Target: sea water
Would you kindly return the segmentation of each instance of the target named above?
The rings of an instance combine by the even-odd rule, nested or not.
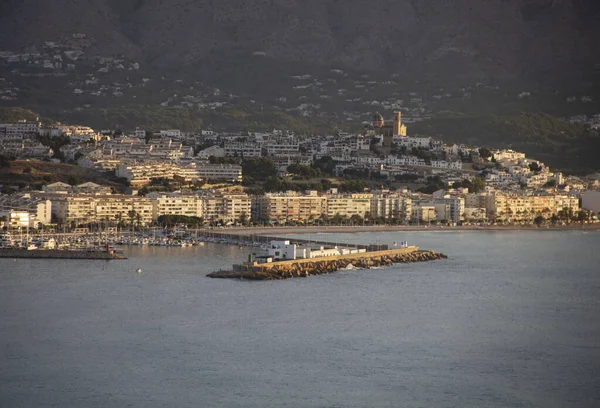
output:
[[[449,259],[423,263],[403,264],[376,270],[344,270],[331,275],[281,281],[257,282],[210,279],[205,274],[246,260],[250,249],[214,244],[194,248],[134,247],[127,249],[128,261],[0,259],[0,407],[434,407],[600,407],[600,232],[412,232],[302,235],[298,238],[392,245],[401,241],[447,254]]]

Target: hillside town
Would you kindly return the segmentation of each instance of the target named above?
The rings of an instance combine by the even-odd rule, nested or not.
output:
[[[0,216],[4,227],[12,229],[40,228],[140,227],[163,224],[168,219],[199,226],[254,225],[308,225],[389,223],[399,225],[558,225],[570,223],[597,223],[600,210],[600,173],[583,177],[569,176],[553,171],[543,163],[512,150],[449,144],[431,137],[409,135],[401,113],[397,111],[389,121],[377,112],[355,133],[298,135],[290,131],[227,133],[208,130],[186,133],[176,129],[153,131],[139,128],[129,133],[112,130],[94,130],[89,127],[22,121],[0,125],[0,154],[6,161],[21,160],[70,163],[122,180],[124,189],[88,181],[79,183],[45,182],[39,188],[5,184],[0,197]]]

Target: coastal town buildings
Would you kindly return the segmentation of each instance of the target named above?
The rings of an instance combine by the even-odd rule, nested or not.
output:
[[[28,193],[17,193],[12,195],[0,195],[0,217],[6,217],[7,221],[12,225],[16,223],[20,226],[30,227],[31,228],[35,227],[39,224],[50,224],[52,215],[51,212],[52,205],[51,200],[35,197]]]
[[[320,219],[322,215],[327,213],[327,197],[319,195],[316,191],[311,191],[304,194],[289,191],[282,193],[268,193],[262,196],[256,198],[256,219],[263,220],[272,220],[280,222],[291,221],[300,221],[315,220]]]
[[[113,187],[90,182],[77,185],[43,182],[40,191],[27,192],[30,204],[18,203],[24,192],[0,197],[0,215],[14,220],[15,225],[25,224],[25,211],[32,223],[118,223],[148,225],[156,222],[163,215],[177,215],[200,218],[206,223],[232,224],[250,222],[288,223],[339,222],[357,223],[363,220],[385,219],[398,223],[447,223],[453,225],[469,223],[532,223],[535,219],[552,220],[571,218],[583,208],[598,212],[596,189],[600,189],[600,176],[593,178],[565,176],[521,152],[505,149],[492,150],[484,157],[478,148],[457,144],[448,145],[432,137],[408,135],[401,115],[398,111],[390,121],[375,113],[360,134],[340,131],[333,134],[301,136],[288,131],[224,133],[207,130],[191,133],[171,129],[149,132],[139,127],[129,135],[111,131],[96,131],[86,126],[46,125],[24,121],[0,125],[0,154],[8,154],[24,159],[66,161],[124,179],[135,195],[139,187],[145,196],[117,194]],[[209,186],[201,188],[203,183],[248,184],[241,164],[264,159],[273,163],[279,177],[295,180],[294,165],[304,166],[318,174],[306,191],[277,191],[248,196],[240,186],[237,192],[220,191]],[[348,180],[362,178],[381,183],[381,187],[342,193],[328,187],[311,190],[323,173],[316,172],[317,163],[326,164],[328,173]],[[428,195],[397,186],[405,182],[420,186],[430,183],[432,179],[437,180],[439,190]],[[69,142],[56,152],[39,141],[58,137]],[[478,180],[482,183],[473,191],[451,186],[466,185]],[[178,191],[151,191],[167,182]],[[196,191],[184,190],[193,187]]]

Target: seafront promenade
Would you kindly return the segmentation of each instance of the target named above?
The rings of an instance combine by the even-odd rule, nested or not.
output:
[[[207,230],[199,230],[202,231],[210,231],[216,233],[226,233],[230,235],[254,235],[303,234],[326,233],[345,233],[410,231],[419,232],[474,231],[565,231],[573,230],[577,231],[581,230],[586,231],[600,231],[600,223],[592,224],[574,224],[563,225],[545,226],[539,227],[535,225],[484,225],[480,226],[476,225],[458,226],[422,225],[418,226],[396,225],[354,225],[332,226],[279,226],[267,227],[263,226],[255,227],[231,227]]]

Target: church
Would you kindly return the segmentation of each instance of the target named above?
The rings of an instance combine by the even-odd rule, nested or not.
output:
[[[377,111],[372,117],[372,123],[365,125],[364,134],[372,137],[376,140],[375,145],[377,147],[387,149],[391,149],[392,143],[399,139],[407,136],[407,129],[405,124],[401,120],[401,112],[394,112],[394,118],[391,124],[387,124],[382,115]]]

